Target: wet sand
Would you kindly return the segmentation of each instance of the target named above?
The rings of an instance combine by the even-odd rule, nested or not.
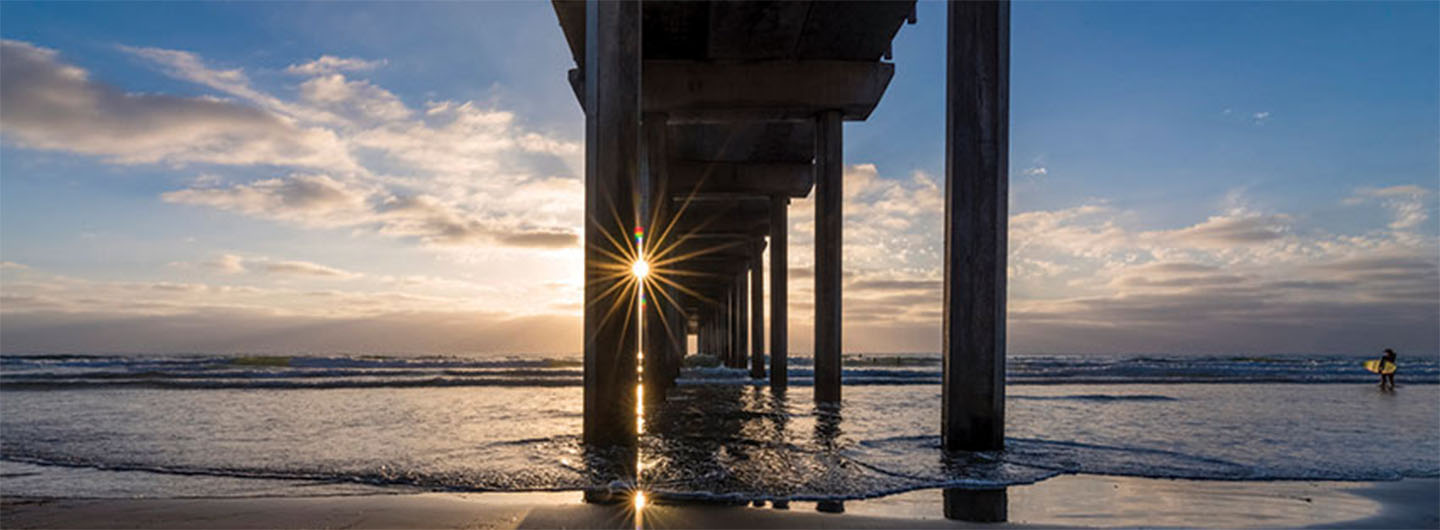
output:
[[[1440,479],[1416,479],[1377,483],[1335,482],[1243,482],[1175,480],[1076,475],[1059,477],[1033,485],[1010,487],[1001,506],[1009,523],[982,526],[1173,526],[1272,527],[1323,526],[1354,528],[1435,528],[1440,525]],[[405,494],[320,497],[272,497],[168,499],[5,499],[0,502],[0,526],[7,528],[458,528],[636,528],[635,513],[628,505],[586,505],[578,492],[556,493]],[[942,528],[983,524],[945,519],[945,496],[941,490],[925,490],[877,499],[845,502],[843,514],[817,512],[815,502],[792,502],[788,508],[691,504],[653,504],[640,513],[643,528]]]

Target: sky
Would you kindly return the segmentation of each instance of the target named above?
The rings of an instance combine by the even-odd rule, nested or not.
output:
[[[31,3],[0,2],[0,352],[506,353],[573,354],[580,350],[584,117],[565,80],[572,60],[548,2]],[[1440,4],[1432,3],[1016,2],[1012,8],[1008,343],[1010,353],[1365,354],[1390,346],[1405,354],[1440,354]],[[846,352],[938,352],[942,265],[944,4],[921,1],[916,24],[903,26],[894,42],[895,78],[869,121],[845,124],[844,345]],[[798,199],[790,210],[790,351],[804,355],[811,347],[813,207]]]

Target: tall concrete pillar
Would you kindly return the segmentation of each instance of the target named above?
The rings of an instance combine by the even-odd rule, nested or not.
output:
[[[659,229],[668,223],[671,202],[668,198],[667,149],[666,141],[667,117],[662,113],[645,113],[643,117],[643,127],[645,171],[641,173],[644,186],[640,202],[641,222],[648,237],[657,237]],[[661,313],[666,309],[665,298],[658,290],[666,287],[660,282],[650,281],[646,287],[646,303],[642,317],[644,321],[642,344],[644,355],[642,380],[647,401],[661,403],[669,386],[669,370],[673,352],[668,316]],[[647,254],[654,248],[655,241],[648,239],[641,255],[653,261]]]
[[[671,336],[671,351],[673,355],[669,369],[669,383],[672,387],[683,366],[684,359],[688,352],[688,316],[678,304],[667,301],[666,306],[669,312],[669,317]],[[678,301],[680,293],[672,287],[666,287],[671,294],[669,300]]]
[[[699,351],[707,355],[715,355],[712,342],[713,340],[712,331],[710,328],[711,323],[709,313],[706,309],[702,308],[698,317],[699,331]]]
[[[742,310],[741,289],[733,276],[729,282],[731,297],[730,311],[727,315],[729,348],[731,362],[730,367],[734,368],[741,366],[741,342],[738,316]]]
[[[728,367],[733,366],[733,354],[730,343],[731,336],[730,319],[731,307],[733,303],[733,289],[727,287],[723,287],[723,304],[719,309],[717,315],[718,329],[717,338],[721,343],[721,357],[723,360],[722,365]]]
[[[762,257],[763,243],[757,243],[754,247],[754,252],[749,266],[751,330],[751,369],[750,376],[757,379],[765,377],[764,332],[763,266]]]
[[[736,302],[734,315],[735,333],[736,368],[744,368],[748,363],[749,356],[748,311],[749,305],[747,279],[747,273],[742,271],[736,274],[735,282]]]
[[[772,390],[784,390],[788,385],[788,264],[787,260],[788,242],[787,236],[788,222],[787,212],[789,199],[786,195],[776,194],[771,197],[770,218],[770,274],[771,282],[770,313],[771,317],[770,340],[770,382]]]
[[[721,303],[717,309],[715,318],[717,349],[722,366],[731,367],[733,362],[729,346],[729,336],[730,332],[728,319],[732,293],[729,288],[721,288]]]
[[[815,294],[814,345],[815,401],[837,403],[841,401],[841,322],[842,238],[843,166],[841,113],[837,110],[822,112],[817,118],[815,158]]]
[[[1002,450],[1004,443],[1008,189],[1008,118],[1009,2],[953,2],[948,7],[946,123],[946,164],[943,341],[942,444],[946,451]]]
[[[641,161],[641,15],[638,3],[591,1],[586,4],[585,108],[586,112],[585,227],[584,390],[583,441],[593,446],[634,449],[636,442],[635,402],[636,358],[638,321],[633,289],[617,289],[606,294],[608,287],[627,278],[607,279],[616,266],[629,266],[607,257],[605,251],[620,253],[612,241],[627,242],[636,221],[637,180]],[[633,463],[624,473],[634,477]]]

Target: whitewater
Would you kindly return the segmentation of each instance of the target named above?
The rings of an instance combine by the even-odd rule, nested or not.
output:
[[[847,356],[844,402],[839,409],[816,408],[810,399],[808,358],[792,359],[790,391],[780,396],[739,370],[688,367],[664,406],[647,412],[641,447],[641,487],[675,497],[739,500],[836,500],[866,498],[925,488],[1017,486],[1069,473],[1225,480],[1383,480],[1440,476],[1440,364],[1432,358],[1402,357],[1399,389],[1381,392],[1375,377],[1358,366],[1365,356],[1012,356],[1007,363],[1007,449],[946,459],[939,452],[940,361],[935,354]],[[564,491],[604,485],[605,456],[586,452],[579,442],[582,368],[575,357],[444,356],[7,355],[0,365],[0,495],[114,497],[297,495],[430,491]]]

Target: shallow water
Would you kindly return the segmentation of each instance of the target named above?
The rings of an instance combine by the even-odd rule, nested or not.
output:
[[[938,454],[939,395],[937,366],[923,357],[855,359],[846,369],[847,388],[839,411],[815,410],[807,387],[792,388],[783,398],[727,369],[691,369],[663,408],[649,412],[641,451],[643,487],[680,496],[745,499],[852,499],[933,487],[980,487],[1028,483],[1067,473],[1210,479],[1280,480],[1285,479],[1381,480],[1440,476],[1440,385],[1405,383],[1436,373],[1434,363],[1409,365],[1396,392],[1381,392],[1351,359],[1294,357],[1276,360],[1013,358],[1007,398],[1007,451],[947,461]],[[497,491],[578,489],[606,483],[591,472],[600,466],[579,447],[581,388],[564,382],[579,369],[560,361],[351,358],[247,359],[219,358],[5,358],[0,380],[0,495],[113,497],[235,495],[303,495],[426,490]],[[1163,383],[1060,383],[1063,377],[1105,382],[1138,370],[1173,379]],[[1226,372],[1239,384],[1211,382]],[[1290,383],[1256,383],[1281,377]]]

